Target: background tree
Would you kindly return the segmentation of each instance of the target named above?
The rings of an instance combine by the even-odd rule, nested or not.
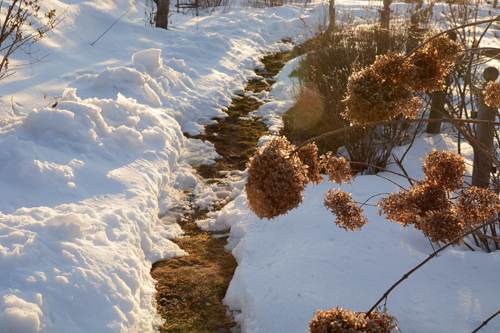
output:
[[[155,0],[155,2],[157,6],[156,23],[156,27],[161,28],[168,29],[169,9],[170,4],[170,0]]]
[[[168,24],[170,0],[146,0],[145,12],[146,18],[146,25],[153,26],[153,25],[159,28],[168,29]]]

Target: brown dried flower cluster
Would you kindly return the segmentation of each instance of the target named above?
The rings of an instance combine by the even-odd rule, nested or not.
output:
[[[327,194],[325,194],[326,198],[324,201],[324,206],[331,210],[333,214],[337,216],[335,224],[347,231],[352,230],[350,231],[360,230],[367,223],[367,218],[361,214],[362,208],[358,207],[355,201],[351,198],[350,194],[338,189],[334,189],[333,192],[329,189]]]
[[[407,190],[401,190],[398,194],[393,193],[386,197],[381,199],[377,204],[380,208],[379,215],[385,214],[387,219],[401,224],[406,227],[412,224],[415,224],[415,229],[420,229],[416,222],[417,216],[424,216],[427,212],[447,208],[451,205],[451,201],[447,198],[445,189],[441,186],[424,180],[416,183]]]
[[[496,194],[486,189],[473,187],[461,191],[455,202],[451,205],[438,210],[428,211],[422,216],[417,216],[415,225],[423,232],[426,237],[436,244],[440,242],[446,243],[459,236],[465,234],[465,232],[478,225],[497,216],[497,212],[500,207],[500,200]],[[463,243],[462,238],[452,245],[457,245]]]
[[[443,208],[444,209],[428,211],[422,216],[417,216],[415,223],[415,228],[421,230],[425,237],[429,238],[430,241],[436,244],[440,242],[446,243],[459,236],[465,233],[464,223],[463,221],[453,208],[449,209]],[[463,241],[460,239],[451,246],[458,245]]]
[[[372,311],[368,317],[363,313],[354,312],[346,309],[336,307],[331,310],[317,310],[313,318],[309,323],[309,333],[366,333],[370,332],[375,333],[388,333],[400,331],[396,324],[397,320],[384,312]]]
[[[350,180],[354,177],[350,167],[350,163],[343,157],[338,157],[334,156],[332,152],[328,152],[320,157],[320,162],[321,166],[325,169],[325,172],[329,174],[329,182],[335,182],[339,184],[343,182],[347,182],[351,184]]]
[[[382,55],[377,56],[376,61],[370,66],[373,72],[382,80],[386,81],[388,85],[395,86],[400,85],[408,80],[411,76],[411,68],[408,62],[404,61],[405,55],[399,54],[393,52],[389,52],[388,54]]]
[[[497,195],[486,189],[474,187],[461,190],[458,196],[453,201],[446,196],[447,191],[454,192],[462,185],[465,168],[465,163],[462,157],[451,152],[440,152],[435,150],[426,156],[423,168],[426,178],[412,185],[407,191],[403,190],[396,194],[392,194],[376,203],[380,207],[379,215],[385,214],[387,219],[401,224],[405,226],[414,225],[415,230],[419,230],[434,243],[448,242],[455,238],[464,234],[467,230],[492,218],[496,217],[497,212],[500,208],[500,199]],[[461,239],[452,245],[456,246],[464,241]]]
[[[446,35],[442,35],[429,41],[424,47],[417,50],[410,56],[409,61],[412,68],[412,78],[407,84],[411,85],[415,90],[432,92],[442,90],[445,83],[445,77],[450,71],[452,66],[455,62],[456,56],[460,50],[460,45],[452,40]]]
[[[453,192],[463,184],[463,176],[466,170],[465,164],[465,160],[463,157],[452,152],[444,151],[439,151],[435,148],[432,153],[428,153],[423,163],[423,170],[424,174],[429,181],[444,187],[448,191]]]
[[[419,99],[414,97],[412,91],[404,82],[403,76],[411,71],[405,67],[406,62],[396,66],[403,59],[402,56],[394,53],[390,53],[386,55],[378,56],[374,64],[359,71],[352,74],[348,79],[347,94],[343,102],[346,108],[342,115],[354,124],[361,124],[373,122],[389,120],[401,114],[411,118],[416,118],[421,105]]]
[[[447,67],[452,66],[455,64],[457,56],[460,52],[461,48],[460,44],[450,38],[448,34],[444,34],[431,40],[425,45],[424,49],[432,50],[430,51],[440,58],[439,61],[443,62]]]
[[[263,147],[258,149],[251,161],[247,164],[248,172],[248,177],[245,186],[247,197],[247,204],[252,211],[261,219],[265,217],[271,219],[279,215],[287,213],[288,211],[297,207],[302,201],[303,197],[302,192],[308,182],[307,171],[307,166],[302,163],[297,154],[291,154],[295,146],[288,142],[285,137],[274,137]]]
[[[455,62],[456,55],[460,50],[460,45],[443,35],[432,39],[422,48],[418,49],[406,59],[401,54],[389,53],[378,57],[372,65],[352,74],[349,78],[346,97],[343,101],[346,108],[342,115],[354,124],[361,124],[389,120],[402,114],[407,117],[412,119],[416,117],[421,106],[421,101],[413,95],[413,90],[430,92],[443,89],[446,75],[450,72],[452,66]]]
[[[324,180],[323,176],[319,173],[321,166],[319,162],[317,156],[318,148],[313,142],[302,147],[298,150],[298,154],[299,158],[303,164],[307,166],[307,175],[310,182],[314,185],[314,183],[318,184]]]
[[[475,187],[464,189],[458,198],[455,205],[457,211],[468,226],[474,226],[496,217],[497,213],[500,209],[500,200],[498,195],[486,189]]]
[[[483,94],[484,94],[484,100],[486,105],[492,107],[500,107],[500,83],[496,81],[491,81],[486,84]]]
[[[451,200],[447,198],[445,189],[437,184],[426,181],[422,181],[415,184],[407,191],[401,191],[397,194],[392,194],[377,203],[380,208],[379,215],[386,214],[387,219],[406,226],[413,224],[415,230],[419,230],[434,243],[447,242],[460,235],[463,234],[466,226],[454,208]]]

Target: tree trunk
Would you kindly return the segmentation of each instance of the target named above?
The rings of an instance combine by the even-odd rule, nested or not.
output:
[[[157,8],[156,27],[161,28],[168,29],[169,8],[170,4],[170,0],[156,0]]]
[[[478,140],[482,147],[474,147],[474,159],[473,172],[472,185],[477,187],[488,188],[490,183],[490,175],[492,168],[492,162],[490,157],[494,149],[494,130],[492,126],[485,124],[476,124],[476,139]],[[484,102],[484,98],[481,94],[478,99],[479,100],[477,120],[484,120],[495,121],[496,117],[495,112],[495,108],[487,106]]]
[[[435,91],[430,94],[431,100],[431,108],[430,112],[429,119],[441,119],[442,115],[445,111],[444,105],[445,107],[446,97],[444,89],[443,91]],[[441,123],[428,123],[426,132],[430,134],[436,134],[440,133]]]
[[[335,26],[335,0],[330,0],[329,3],[329,19],[330,17],[329,24],[327,30],[329,33],[333,32],[333,30]]]

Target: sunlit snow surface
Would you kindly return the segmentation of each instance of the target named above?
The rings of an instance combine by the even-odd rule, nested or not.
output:
[[[217,199],[212,185],[203,184],[190,165],[214,163],[218,156],[210,143],[186,139],[182,133],[197,134],[216,117],[224,118],[223,110],[261,64],[259,60],[263,53],[291,47],[280,42],[281,38],[302,42],[310,29],[323,20],[324,4],[261,9],[232,6],[229,12],[202,12],[200,17],[173,13],[170,31],[144,27],[144,3],[123,0],[77,1],[45,1],[42,6],[55,9],[64,19],[47,38],[36,44],[36,56],[50,55],[34,66],[20,68],[16,74],[0,82],[0,134],[0,185],[0,332],[150,332],[163,321],[156,313],[154,301],[154,282],[149,273],[152,262],[186,254],[169,240],[182,234],[176,223],[163,223],[158,216],[168,217],[162,221],[176,221],[172,208],[188,207],[182,191],[193,190],[196,205],[209,208]],[[332,183],[306,188],[304,205],[273,221],[259,220],[245,207],[244,174],[228,174],[228,199],[235,199],[221,211],[198,223],[205,228],[232,227],[229,241],[239,265],[225,300],[244,332],[305,332],[314,310],[337,306],[365,312],[393,282],[432,251],[428,242],[420,233],[379,218],[374,207],[364,207],[370,221],[361,232],[346,232],[334,226],[333,217],[322,207],[323,194]],[[404,332],[469,332],[500,307],[499,255],[471,252],[462,247],[448,250],[400,285],[389,297],[388,312],[397,317]],[[271,93],[263,93],[258,97],[270,102],[252,115],[262,117],[275,133],[283,126],[280,117],[290,106],[294,87],[287,75],[296,65],[295,61],[287,65]],[[421,177],[419,158],[433,147],[456,150],[453,137],[443,136],[418,139],[404,163],[414,178]],[[396,191],[397,187],[375,176],[360,176],[347,189],[359,203],[376,193]],[[339,12],[352,7],[365,14],[361,6],[371,3],[358,1],[345,3]],[[500,332],[500,321],[497,317],[483,331]],[[129,12],[95,44],[91,44],[132,6]],[[28,60],[22,53],[12,60],[13,65]]]

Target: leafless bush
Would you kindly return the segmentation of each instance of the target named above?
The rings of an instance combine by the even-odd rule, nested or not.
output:
[[[390,287],[368,312],[358,313],[337,308],[327,311],[318,311],[309,326],[310,332],[361,332],[372,331],[365,320],[377,314],[376,309],[395,287],[443,250],[451,246],[464,244],[473,249],[464,239],[472,234],[478,247],[477,234],[489,252],[488,240],[493,240],[497,249],[500,238],[496,234],[500,204],[499,196],[486,188],[464,187],[465,160],[456,153],[434,151],[427,155],[423,163],[424,179],[414,182],[408,190],[403,189],[384,198],[377,203],[380,208],[379,214],[384,214],[388,219],[406,226],[412,225],[416,230],[420,230],[431,242],[444,244]],[[352,125],[334,129],[306,141],[292,151],[290,157],[308,143],[343,133],[352,133],[354,129],[361,127],[368,128],[390,124],[413,122],[420,123],[424,121],[435,123],[436,119],[421,119],[388,121],[403,115],[414,117],[403,110],[410,106],[399,107],[391,104],[389,89],[401,85],[417,90],[432,91],[442,89],[447,75],[455,64],[458,51],[467,55],[471,50],[464,50],[445,36],[443,32],[429,38],[417,49],[405,56],[393,55],[380,57],[368,67],[355,69],[349,75],[353,81],[371,81],[363,87],[370,87],[372,93],[382,95],[381,99],[375,98],[353,112],[339,112],[338,115],[348,116]],[[361,210],[349,194],[337,189],[329,189],[324,204],[337,218],[335,223],[345,230],[359,230],[367,221],[361,214]],[[331,71],[317,74],[318,83],[303,79],[316,70],[308,56],[308,70],[301,69],[302,86],[321,96],[320,109],[331,101],[324,97],[319,88],[332,89],[333,84],[325,83],[344,72]],[[351,178],[340,176],[348,173],[344,168],[346,164],[332,158],[333,152],[321,158],[323,166],[328,166],[328,161],[332,161],[334,171],[328,180],[342,182]],[[442,120],[451,124],[500,124],[496,121],[470,120],[461,113],[459,119],[450,118]],[[385,317],[382,324],[376,323],[376,332],[391,332],[398,329],[392,317]],[[485,94],[489,104],[497,103],[498,86],[491,84]],[[346,99],[362,98],[363,90],[357,92],[353,82]],[[394,97],[405,103],[411,98],[404,91]],[[372,118],[362,113],[378,107],[379,112]],[[466,106],[464,90],[460,87],[462,102],[460,108]],[[475,332],[500,312],[500,310],[484,322]],[[311,55],[321,54],[322,49],[316,49]],[[456,64],[463,65],[464,56]],[[405,177],[412,182],[401,165]],[[489,226],[492,235],[485,235]],[[471,59],[466,74],[470,74]],[[401,65],[402,72],[396,67],[396,63]],[[491,24],[494,20],[480,22]],[[347,106],[358,107],[356,103]],[[425,70],[420,74],[416,69]],[[308,98],[314,94],[304,94]],[[471,83],[466,80],[464,86]]]
[[[25,52],[26,54],[31,55],[29,48],[32,44],[45,37],[47,32],[53,28],[59,21],[56,17],[56,9],[51,9],[43,13],[40,6],[41,0],[14,0],[7,2],[5,7],[3,0],[0,1],[0,80],[12,75],[18,67],[31,64],[40,59],[32,59],[28,64],[10,66],[10,58],[15,52],[20,50]]]
[[[285,127],[284,132],[292,142],[301,142],[327,132],[348,126],[350,122],[341,115],[345,110],[345,106],[342,102],[346,95],[348,80],[352,73],[372,64],[381,51],[380,38],[381,31],[374,27],[356,25],[351,22],[338,19],[338,24],[331,32],[318,34],[304,47],[307,54],[300,67],[295,73],[299,80],[299,88],[295,106],[284,115]],[[318,142],[319,152],[323,154],[330,150],[336,152],[339,147],[344,146],[351,161],[357,161],[378,166],[385,167],[393,147],[406,141],[414,130],[416,126],[400,125],[384,127],[373,128],[351,132]],[[406,43],[405,30],[398,27],[390,31],[389,50],[400,53],[404,51]],[[377,168],[369,168],[368,172],[378,172]]]

